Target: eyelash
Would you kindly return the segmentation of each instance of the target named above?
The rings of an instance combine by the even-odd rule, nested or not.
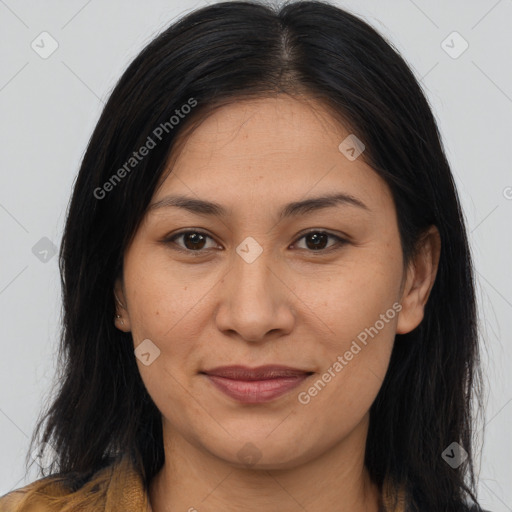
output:
[[[348,240],[329,232],[321,230],[311,230],[302,234],[292,245],[296,244],[300,240],[311,234],[319,234],[326,235],[332,238],[336,239],[336,243],[330,247],[324,249],[320,249],[316,251],[305,249],[301,249],[312,254],[324,254],[329,253],[333,250],[339,249],[344,245],[348,243]],[[191,229],[179,232],[163,240],[164,244],[172,244],[176,246],[175,250],[196,256],[201,256],[209,249],[192,250],[177,246],[175,240],[184,235],[192,233],[204,236],[213,240],[213,237],[200,230],[189,230]]]

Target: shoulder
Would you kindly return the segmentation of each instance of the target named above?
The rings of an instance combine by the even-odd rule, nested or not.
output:
[[[10,512],[14,511],[18,508],[20,503],[22,499],[26,493],[25,488],[23,488],[18,490],[12,491],[0,497],[0,510],[4,512]]]
[[[115,505],[125,512],[144,510],[147,506],[147,495],[140,474],[136,471],[130,458],[126,456],[119,460],[79,478],[75,473],[71,479],[70,474],[50,475],[0,497],[0,512],[58,512],[62,510],[101,511],[109,510]]]
[[[41,500],[37,498],[37,490],[46,487],[49,482],[48,478],[41,479],[25,486],[12,491],[0,497],[0,512],[50,512],[51,509]]]
[[[77,506],[89,501],[90,488],[100,481],[107,484],[106,470],[88,477],[66,474],[53,474],[37,480],[23,487],[14,490],[0,497],[0,512],[58,512],[66,505],[72,503]]]

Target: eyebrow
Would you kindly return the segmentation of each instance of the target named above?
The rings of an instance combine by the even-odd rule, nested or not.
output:
[[[279,221],[284,219],[301,215],[305,215],[322,209],[345,205],[354,206],[369,212],[371,211],[362,201],[351,195],[343,193],[337,193],[307,199],[290,203],[284,206],[279,214]],[[154,203],[149,206],[148,210],[153,211],[161,208],[172,207],[182,208],[192,213],[200,215],[224,217],[228,216],[228,211],[221,205],[217,203],[185,196],[173,195],[169,195]]]

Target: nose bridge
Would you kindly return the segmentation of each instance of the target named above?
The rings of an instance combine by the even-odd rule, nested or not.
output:
[[[287,303],[289,298],[285,292],[285,287],[274,274],[278,272],[270,250],[266,251],[254,239],[250,240],[245,239],[237,248],[232,260],[232,268],[225,277],[220,307],[217,316],[218,329],[235,331],[245,339],[255,341],[261,340],[269,331],[290,329],[293,321],[293,315]]]
[[[236,293],[237,303],[244,307],[251,303],[259,302],[256,307],[261,308],[266,306],[270,310],[274,300],[272,279],[275,279],[270,269],[272,265],[270,250],[268,249],[264,250],[260,244],[250,237],[247,238],[236,249],[236,255],[233,259],[233,267],[232,271]],[[263,312],[260,309],[259,314]]]

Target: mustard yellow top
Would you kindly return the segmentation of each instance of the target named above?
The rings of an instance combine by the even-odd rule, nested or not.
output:
[[[12,491],[0,498],[0,512],[152,512],[142,479],[133,465],[129,457],[125,456],[117,463],[109,466],[99,471],[83,486],[75,492],[70,491],[51,476],[36,481],[22,488]],[[381,512],[405,512],[404,497],[404,492],[396,493],[389,482],[385,482],[382,491]],[[396,508],[391,505],[397,497],[398,501]]]

